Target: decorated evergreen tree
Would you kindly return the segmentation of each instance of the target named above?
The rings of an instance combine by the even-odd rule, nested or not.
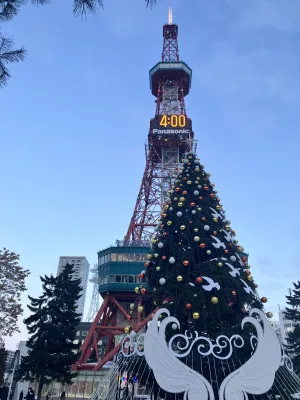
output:
[[[248,257],[243,248],[235,238],[235,233],[225,216],[225,212],[210,177],[194,153],[187,153],[184,158],[178,176],[168,193],[155,234],[152,239],[152,249],[145,264],[145,269],[140,275],[143,279],[141,286],[136,288],[143,306],[138,309],[148,315],[154,307],[169,309],[170,315],[179,321],[180,327],[175,323],[166,325],[166,341],[178,333],[187,333],[186,339],[201,337],[208,338],[207,347],[217,343],[220,351],[219,358],[211,356],[199,357],[197,345],[181,361],[191,366],[193,370],[200,372],[212,385],[217,396],[218,384],[229,374],[247,361],[253,353],[254,345],[251,337],[257,333],[253,325],[241,323],[249,314],[250,309],[263,309],[263,304],[267,302],[267,297],[258,298],[257,285],[254,281],[248,261]],[[177,351],[186,345],[185,339],[179,339]],[[240,342],[231,348],[232,341],[238,334]],[[229,362],[227,358],[229,349],[232,355]],[[267,312],[267,317],[271,318],[273,313]],[[205,353],[205,343],[201,348]]]
[[[183,161],[183,165],[166,201],[157,230],[152,241],[152,253],[148,255],[148,260],[145,264],[145,276],[148,288],[140,292],[152,296],[155,305],[169,308],[172,315],[179,319],[183,330],[192,327],[200,333],[205,333],[211,338],[215,338],[221,334],[229,335],[240,328],[241,322],[250,308],[262,308],[262,303],[268,302],[266,297],[259,299],[256,290],[257,286],[254,282],[243,247],[239,245],[235,237],[235,232],[230,226],[230,222],[225,217],[225,213],[213,184],[210,180],[210,174],[205,172],[204,168],[194,154],[189,153]],[[269,317],[273,316],[268,312]]]
[[[76,305],[82,290],[80,286],[81,279],[71,279],[74,272],[74,266],[67,264],[64,268],[60,275],[56,277],[50,276],[41,277],[43,293],[39,298],[33,298],[29,296],[31,303],[28,307],[33,314],[24,321],[31,336],[27,343],[28,350],[28,355],[22,358],[19,373],[19,378],[23,380],[36,381],[39,383],[38,390],[38,399],[40,399],[42,391],[43,385],[52,381],[56,381],[66,384],[70,384],[75,374],[71,372],[71,366],[77,361],[79,344],[74,344],[77,328],[80,321],[80,315],[76,311]]]
[[[297,374],[300,375],[300,281],[296,282],[298,283],[293,283],[294,288],[289,296],[286,296],[288,305],[292,308],[286,308],[285,317],[294,323],[294,327],[292,331],[288,333],[287,341],[287,345],[286,347],[288,352],[292,358],[294,369]]]

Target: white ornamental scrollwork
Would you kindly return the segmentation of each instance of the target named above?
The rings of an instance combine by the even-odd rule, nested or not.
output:
[[[242,348],[244,344],[243,338],[239,335],[234,335],[230,338],[224,335],[217,336],[215,343],[214,343],[208,338],[204,336],[199,336],[197,332],[194,332],[194,335],[190,334],[190,336],[186,331],[184,335],[182,334],[178,334],[172,337],[168,345],[169,349],[175,356],[179,358],[186,357],[191,351],[196,343],[203,342],[197,345],[197,352],[202,356],[207,356],[212,355],[217,358],[221,360],[225,360],[231,357],[233,351],[233,347]],[[225,355],[221,354],[228,348],[228,350]],[[178,350],[179,352],[175,351]]]
[[[192,335],[187,333],[174,335],[170,341],[166,343],[166,329],[169,324],[175,324],[180,328],[179,322],[176,318],[172,317],[167,309],[160,309],[155,314],[152,321],[149,325],[147,332],[136,337],[127,335],[121,345],[122,354],[126,357],[136,354],[145,356],[145,360],[153,372],[158,385],[164,390],[170,393],[184,393],[184,400],[215,400],[212,384],[205,377],[182,362],[178,359],[187,356],[196,342],[202,341],[197,348],[200,356],[212,355],[221,360],[230,358],[234,347],[242,347],[244,343],[243,339],[238,335],[234,335],[230,338],[224,335],[219,336],[214,343],[205,336],[199,336],[197,332]],[[248,316],[244,318],[241,325],[242,329],[247,322],[256,329],[256,335],[250,336],[250,342],[253,352],[251,356],[243,365],[232,372],[223,380],[219,389],[219,400],[243,400],[248,399],[248,394],[259,395],[269,391],[274,382],[276,372],[280,366],[286,365],[288,369],[288,357],[282,351],[275,332],[262,311],[257,309],[252,309]],[[228,349],[228,354],[222,355],[223,351]],[[164,319],[160,320],[161,315],[167,315]],[[177,347],[177,351],[172,349]]]

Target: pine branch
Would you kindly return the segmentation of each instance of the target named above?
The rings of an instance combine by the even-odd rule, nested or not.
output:
[[[18,13],[20,6],[24,4],[26,0],[0,0],[0,21],[8,21],[15,17]]]
[[[103,8],[104,6],[103,0],[74,0],[73,7],[73,14],[77,17],[83,17],[87,15],[87,13],[94,14],[97,10],[98,7]]]
[[[151,8],[156,4],[157,0],[145,0],[146,4],[146,6]]]
[[[43,5],[48,4],[52,1],[50,0],[31,0],[32,4],[35,5]]]

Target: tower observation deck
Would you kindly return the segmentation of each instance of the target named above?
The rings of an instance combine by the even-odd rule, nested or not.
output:
[[[150,70],[149,75],[151,92],[155,96],[156,107],[154,116],[151,120],[146,146],[146,164],[142,181],[132,216],[126,235],[122,241],[117,241],[116,245],[98,252],[98,291],[103,300],[81,349],[81,355],[73,370],[100,370],[117,353],[119,344],[125,331],[129,329],[137,332],[143,328],[151,318],[152,309],[146,310],[141,305],[135,292],[140,284],[140,277],[143,272],[146,256],[149,251],[151,237],[160,215],[162,207],[168,196],[167,193],[177,174],[179,165],[183,155],[187,151],[196,151],[191,121],[187,115],[185,105],[185,97],[190,91],[192,76],[192,71],[188,65],[180,60],[178,46],[178,26],[173,23],[169,9],[169,23],[163,26],[163,44],[162,59]]]

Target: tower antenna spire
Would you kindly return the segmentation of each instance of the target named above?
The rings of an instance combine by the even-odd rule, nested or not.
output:
[[[168,19],[168,24],[171,25],[173,24],[173,19],[172,4],[172,0],[169,0],[169,4]]]

